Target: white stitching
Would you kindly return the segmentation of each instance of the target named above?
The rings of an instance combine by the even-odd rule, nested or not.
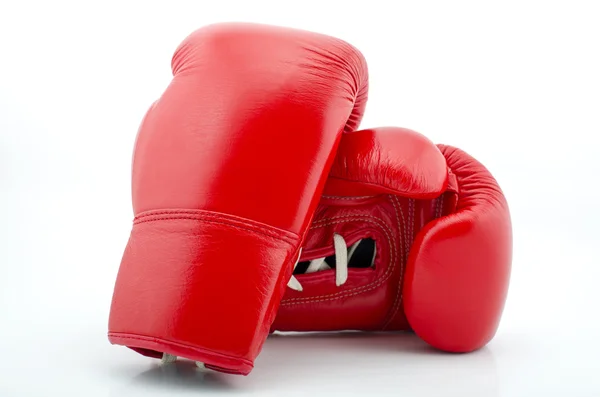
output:
[[[412,241],[414,240],[415,220],[415,202],[413,199],[409,199],[409,218],[410,216],[409,225],[409,233],[407,237],[407,244],[412,245]]]
[[[377,196],[329,196],[323,195],[322,198],[331,199],[347,200],[364,199],[376,197]]]
[[[383,325],[382,329],[386,329],[390,324],[396,316],[401,304],[402,300],[402,287],[404,268],[404,264],[402,261],[400,264],[400,272],[399,281],[394,302],[392,307],[388,314],[389,318]],[[398,230],[400,230],[400,220],[398,216],[398,206],[400,209],[400,214],[402,218],[402,227],[404,231],[404,235],[400,240],[400,247],[402,248],[401,259],[405,256],[408,250],[408,246],[405,239],[406,233],[406,223],[402,209],[402,208],[396,196],[389,196],[392,198],[391,201],[394,207],[396,214],[396,218],[398,222]]]
[[[392,259],[389,263],[383,275],[379,278],[366,285],[330,294],[311,297],[290,298],[281,302],[280,306],[288,306],[313,302],[331,301],[353,296],[370,291],[378,287],[390,277],[397,260],[396,249],[390,236],[391,231],[387,225],[379,218],[371,216],[339,216],[316,221],[314,225],[311,229],[327,226],[334,224],[343,223],[360,220],[372,223],[378,225],[385,234],[389,245],[393,253]],[[333,222],[329,222],[336,219],[341,221]],[[348,293],[355,291],[355,293],[351,294]]]
[[[390,312],[391,316],[385,324],[383,328],[384,329],[389,326],[398,313],[403,299],[403,291],[402,287],[404,272],[414,237],[415,215],[415,199],[408,199],[408,212],[407,216],[409,220],[409,233],[406,233],[406,226],[404,226],[404,233],[403,240],[405,248],[404,256],[403,260],[400,264],[400,276],[398,288],[398,294]],[[401,207],[397,197],[393,196],[397,204]]]
[[[372,223],[378,225],[386,235],[386,237],[390,246],[393,251],[393,256],[392,263],[388,263],[386,270],[381,277],[366,285],[331,294],[311,297],[290,298],[281,302],[282,306],[285,302],[286,306],[292,304],[287,302],[297,301],[301,302],[313,301],[317,298],[323,298],[331,296],[344,295],[339,297],[340,298],[345,297],[348,292],[364,290],[371,290],[367,288],[374,284],[378,284],[374,287],[378,286],[390,276],[393,269],[392,264],[395,264],[396,260],[396,250],[394,246],[391,242],[390,234],[393,234],[387,225],[379,218],[371,216],[340,216],[338,217],[327,218],[315,222],[315,226],[311,227],[311,229],[342,223],[347,223],[350,221],[355,221],[360,220]],[[329,222],[332,220],[340,220],[336,222]],[[334,300],[332,299],[323,299],[326,300]]]

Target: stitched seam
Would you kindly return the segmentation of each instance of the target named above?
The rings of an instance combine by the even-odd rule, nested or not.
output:
[[[411,219],[410,222],[410,233],[408,237],[407,245],[412,245],[412,241],[414,240],[415,222],[415,200],[410,198],[409,202],[410,214]]]
[[[318,224],[310,228],[311,229],[335,224],[344,223],[355,220],[360,220],[372,223],[379,226],[386,236],[389,245],[393,253],[392,258],[387,267],[383,275],[366,285],[330,294],[311,297],[290,298],[281,302],[280,306],[288,306],[313,302],[331,301],[357,295],[374,289],[378,287],[390,277],[394,266],[396,262],[396,249],[392,242],[392,238],[390,237],[391,231],[385,224],[382,219],[371,216],[342,216],[338,217],[327,218],[314,223]],[[329,222],[332,220],[339,220],[335,222]],[[320,223],[327,222],[323,224]]]
[[[293,242],[300,237],[295,233],[248,219],[236,217],[231,215],[212,212],[201,210],[151,210],[140,213],[133,220],[133,224],[141,223],[153,220],[176,219],[172,217],[164,217],[164,215],[181,215],[179,214],[194,216],[187,218],[181,218],[183,219],[202,220],[208,218],[215,218],[224,222],[230,224],[257,230],[278,238],[286,238]],[[147,220],[143,218],[152,218]]]
[[[252,362],[246,359],[239,357],[213,351],[209,349],[199,348],[186,344],[162,338],[151,337],[135,336],[118,332],[112,332],[107,335],[114,337],[123,339],[138,340],[148,342],[154,342],[156,341],[164,343],[169,343],[174,345],[192,350],[199,352],[204,352],[209,353],[226,358],[232,360],[238,360],[250,365],[253,365]]]
[[[323,195],[322,198],[330,199],[349,200],[364,199],[376,197],[377,196],[329,196]]]
[[[396,217],[398,224],[398,230],[400,230],[401,224],[400,218],[398,216],[398,208],[400,208],[400,215],[402,218],[402,228],[404,232],[403,238],[400,239],[400,246],[402,250],[401,258],[406,257],[408,250],[408,245],[406,237],[406,224],[403,212],[399,202],[396,196],[390,196],[394,209],[396,213]],[[400,273],[399,282],[397,288],[396,296],[391,310],[390,311],[389,319],[386,321],[382,329],[386,329],[391,323],[396,316],[401,304],[402,300],[402,287],[404,268],[404,264],[402,261],[400,264]]]
[[[376,283],[375,288],[389,277],[393,267],[389,262],[384,274],[369,284],[351,289],[330,294],[311,297],[291,298],[282,301],[282,305],[290,305],[313,301],[317,302],[322,301],[340,299],[346,296],[353,296],[366,291],[362,291],[363,289],[370,290],[374,288],[367,288]],[[345,223],[356,220],[361,220],[375,224],[380,227],[385,234],[388,241],[394,253],[393,258],[393,262],[395,262],[396,250],[391,242],[390,233],[390,229],[383,223],[379,223],[382,219],[371,216],[363,216],[359,217],[353,216],[342,216],[338,217],[326,218],[314,223],[318,224],[310,228],[313,229],[341,223]],[[357,293],[356,294],[348,295],[348,292],[361,291]],[[317,300],[319,298],[325,298],[327,297],[335,297],[327,299]],[[298,301],[298,303],[289,303],[287,302]],[[335,220],[339,220],[335,222],[330,222],[331,220]]]
[[[312,225],[310,229],[323,227],[318,224],[325,222],[329,222],[332,220],[359,220],[368,219],[372,220],[372,223],[382,223],[385,227],[385,222],[381,218],[370,215],[347,215],[343,216],[337,216],[329,218],[320,219],[313,222],[313,227]]]
[[[378,225],[386,235],[386,237],[394,253],[392,262],[395,263],[396,251],[393,244],[391,244],[391,239],[390,237],[391,231],[385,224],[382,219],[371,216],[340,216],[336,217],[328,218],[317,221],[311,229],[313,229],[341,223],[347,223],[350,221],[360,220],[372,223]],[[347,290],[325,295],[310,297],[290,298],[281,302],[300,301],[311,301],[315,299],[339,295],[358,290],[365,289],[376,283],[381,284],[381,281],[385,281],[389,276],[390,270],[394,268],[389,263],[384,274],[369,284]],[[335,222],[329,222],[332,220],[339,220]]]
[[[220,224],[231,228],[249,232],[262,234],[263,236],[268,237],[272,239],[281,241],[293,246],[296,242],[292,240],[286,236],[278,236],[264,230],[258,229],[247,228],[242,226],[237,225],[233,225],[230,223],[219,221],[212,219],[207,219],[200,217],[191,217],[180,216],[176,217],[163,217],[155,219],[150,219],[138,221],[133,224],[140,224],[144,223],[160,221],[179,220],[193,220],[216,224]]]

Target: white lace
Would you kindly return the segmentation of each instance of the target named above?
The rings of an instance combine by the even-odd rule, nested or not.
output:
[[[360,240],[348,248],[345,240],[340,234],[334,234],[333,238],[335,257],[336,286],[341,286],[347,281],[348,275],[348,264],[357,248],[362,240]],[[304,274],[332,269],[325,261],[326,257],[310,260],[310,264]],[[288,283],[288,287],[298,291],[303,291],[302,286],[293,274]],[[177,356],[166,353],[163,353],[162,360],[163,365],[173,364],[177,360]],[[205,365],[197,360],[196,364],[201,370],[206,370]],[[294,269],[298,265],[302,249],[300,249]],[[374,261],[375,253],[373,253],[372,263]]]
[[[167,353],[163,353],[161,360],[162,364],[165,365],[170,365],[176,362],[178,357],[176,355],[172,355]],[[200,362],[201,361],[196,361],[196,366],[201,370],[202,370],[206,371],[207,369],[204,363]]]
[[[341,286],[347,281],[348,275],[348,264],[352,257],[356,249],[362,240],[360,240],[348,248],[345,240],[340,234],[334,234],[333,238],[335,257],[336,286]],[[325,261],[326,257],[322,257],[310,261],[310,264],[304,274],[326,270],[330,270],[331,268]],[[302,291],[303,289],[301,285],[295,276],[292,276],[288,283],[288,287],[297,291]],[[294,268],[298,265],[299,261],[297,261]]]

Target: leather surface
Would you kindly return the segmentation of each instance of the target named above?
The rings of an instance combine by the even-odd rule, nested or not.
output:
[[[374,239],[377,249],[373,268],[348,268],[348,282],[340,286],[336,286],[334,269],[295,276],[302,285],[303,292],[287,289],[272,329],[281,331],[392,330],[408,329],[401,302],[403,277],[409,250],[416,233],[423,225],[440,216],[442,202],[438,199],[430,200],[408,199],[386,194],[362,197],[324,196],[321,201],[303,247],[302,260],[309,260],[334,254],[333,233],[342,235],[349,245],[363,238]]]
[[[367,97],[367,70],[363,57],[354,47],[338,39],[310,32],[255,24],[216,24],[198,30],[187,37],[177,49],[172,59],[173,79],[160,98],[150,107],[138,131],[133,158],[132,187],[133,208],[136,218],[117,278],[109,322],[109,339],[151,356],[166,352],[204,362],[222,371],[247,374],[267,335],[320,196],[342,132],[355,130],[361,120]]]
[[[217,24],[200,29],[188,36],[175,52],[172,61],[173,79],[161,97],[150,109],[140,128],[135,148],[132,190],[135,213],[166,208],[199,208],[255,220],[299,234],[306,228],[319,197],[315,192],[321,189],[342,130],[350,131],[356,128],[362,117],[367,97],[366,63],[358,51],[343,41],[323,35],[290,29],[248,24]],[[277,211],[264,211],[275,207]]]
[[[340,144],[336,159],[329,174],[324,194],[335,196],[356,196],[386,193],[402,196],[425,199],[438,197],[446,188],[448,177],[446,161],[432,142],[423,135],[409,129],[393,127],[381,127],[374,129],[367,129],[346,134]]]
[[[496,181],[482,165],[466,153],[452,147],[434,144],[414,131],[398,128],[380,128],[344,134],[322,198],[303,248],[302,261],[333,255],[333,233],[341,234],[349,245],[363,238],[374,238],[377,249],[373,268],[349,268],[347,282],[338,288],[335,283],[335,269],[296,276],[304,291],[287,289],[272,330],[288,331],[379,330],[413,330],[423,339],[434,347],[451,352],[464,352],[480,348],[493,337],[502,313],[510,275],[512,243],[510,217],[506,201]]]
[[[408,261],[405,284],[405,308],[409,322],[417,334],[428,343],[440,349],[453,352],[468,352],[482,347],[493,338],[499,324],[507,295],[512,261],[512,228],[507,202],[497,182],[486,168],[471,156],[451,146],[438,145],[446,159],[449,167],[456,177],[460,191],[455,209],[444,217],[428,224],[418,235]]]

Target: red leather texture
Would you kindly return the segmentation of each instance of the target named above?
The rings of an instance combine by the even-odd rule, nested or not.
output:
[[[208,366],[226,372],[248,374],[264,343],[319,199],[342,132],[355,130],[361,120],[367,97],[367,69],[362,55],[352,46],[338,39],[310,32],[255,24],[217,24],[200,29],[188,36],[176,50],[172,60],[173,79],[160,98],[150,107],[138,131],[133,158],[132,193],[135,220],[116,281],[109,322],[109,340],[153,357],[168,353],[203,362]]]
[[[349,246],[361,239],[370,238],[375,241],[376,253],[373,267],[349,268],[347,283],[336,287],[335,269],[296,275],[303,291],[287,289],[272,329],[282,331],[385,330],[412,330],[432,346],[449,352],[466,352],[482,347],[494,336],[502,313],[510,276],[512,245],[511,223],[506,201],[498,185],[489,172],[477,161],[462,151],[443,145],[436,146],[420,134],[401,128],[381,128],[344,134],[326,187],[303,248],[301,262],[334,254],[333,234],[341,234]]]
[[[424,227],[416,238],[407,266],[405,285],[405,310],[411,326],[419,336],[434,347],[451,352],[468,352],[482,347],[492,339],[498,327],[508,290],[512,257],[512,229],[508,206],[504,196],[496,181],[486,168],[476,160],[464,152],[450,146],[438,145],[457,180],[460,191],[455,210]]]
[[[325,195],[354,196],[387,193],[425,199],[438,197],[446,188],[448,176],[445,159],[431,141],[423,135],[411,130],[392,127],[381,127],[376,129],[368,129],[345,134],[340,143],[336,159],[330,172],[324,192]]]

